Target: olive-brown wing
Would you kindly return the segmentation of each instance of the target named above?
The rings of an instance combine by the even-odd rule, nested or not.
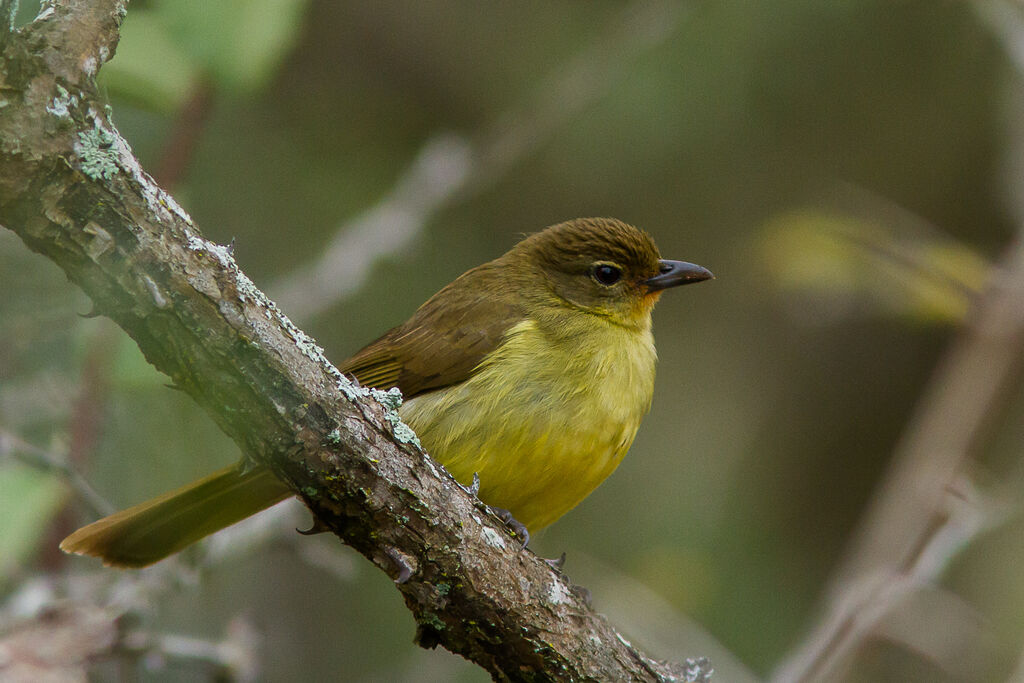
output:
[[[482,360],[500,344],[506,332],[526,316],[521,307],[509,300],[506,290],[495,296],[488,280],[473,276],[478,274],[471,271],[441,291],[427,302],[405,323],[387,332],[339,366],[342,372],[353,375],[362,385],[382,389],[398,387],[407,398],[462,382],[471,376]]]

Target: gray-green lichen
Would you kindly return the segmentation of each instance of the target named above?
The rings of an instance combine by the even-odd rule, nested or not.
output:
[[[118,155],[113,146],[116,139],[114,135],[108,131],[101,128],[93,128],[87,131],[78,133],[78,141],[74,144],[74,149],[81,162],[80,169],[86,176],[95,180],[109,180],[116,176],[119,170]]]
[[[43,21],[47,19],[55,14],[54,0],[43,0],[40,4],[40,10],[32,23]]]
[[[393,387],[386,391],[372,390],[374,397],[390,411],[397,411],[403,403],[403,397],[400,389]]]
[[[491,547],[503,549],[506,548],[506,543],[501,537],[499,533],[490,527],[484,526],[481,531],[485,543]]]
[[[77,96],[71,94],[61,85],[57,83],[56,88],[57,94],[46,107],[47,112],[59,118],[66,119],[70,119],[71,115],[70,110],[77,105],[79,101]]]
[[[570,593],[559,578],[555,577],[548,589],[548,601],[554,605],[558,605],[566,603],[570,601]]]
[[[710,683],[714,671],[708,658],[703,656],[695,658],[687,658],[684,663],[685,668],[684,673],[684,679],[685,683]]]
[[[8,13],[6,17],[4,17],[5,24],[2,28],[2,30],[10,30],[14,27],[19,7],[19,0],[12,0],[8,8]]]
[[[432,628],[438,631],[446,630],[447,626],[435,612],[424,612],[416,617],[418,623]]]
[[[118,134],[108,129],[105,122],[110,116],[109,108],[105,108],[106,118],[94,107],[88,109],[88,117],[93,123],[96,134],[109,138],[110,159],[129,176],[143,197],[149,210],[163,221],[172,222],[175,217],[190,226],[193,224],[192,219],[176,201],[159,187],[155,182],[142,168],[126,140]]]
[[[395,386],[386,391],[360,386],[354,383],[346,377],[342,376],[338,382],[338,388],[349,400],[356,401],[365,398],[371,398],[381,404],[385,409],[385,417],[392,426],[392,432],[396,440],[402,443],[414,445],[421,450],[422,446],[413,429],[403,422],[398,411],[403,402],[402,392]]]
[[[413,429],[406,424],[398,417],[393,423],[393,432],[395,437],[399,442],[413,445],[422,450],[422,445]]]

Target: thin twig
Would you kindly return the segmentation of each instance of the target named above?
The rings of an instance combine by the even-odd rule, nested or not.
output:
[[[187,99],[178,110],[172,127],[164,143],[163,149],[153,175],[160,186],[174,190],[186,173],[211,114],[215,91],[213,83],[205,77],[196,83]]]
[[[62,477],[93,514],[100,517],[110,514],[117,509],[93,488],[89,482],[69,463],[66,456],[35,446],[6,430],[0,428],[0,457],[12,457],[25,464],[40,470],[55,473]]]
[[[1006,407],[1008,394],[1020,381],[1024,343],[1024,242],[1014,241],[980,297],[962,333],[941,364],[894,456],[893,466],[840,570],[836,574],[824,616],[797,652],[786,659],[771,679],[777,683],[827,680],[870,631],[870,627],[913,585],[935,580],[950,559],[985,522],[963,524],[965,508],[954,514],[969,477],[970,463],[989,440],[991,428]]]
[[[1002,42],[1004,50],[1019,73],[1024,73],[1024,42],[1020,39],[1024,32],[1024,12],[1019,3],[1015,4],[1004,0],[975,0],[971,4],[980,18],[987,24],[990,31]]]
[[[515,164],[550,139],[559,130],[608,92],[624,77],[629,62],[668,39],[677,28],[690,3],[662,2],[635,2],[613,20],[608,29],[571,58],[555,67],[543,80],[526,105],[509,110],[471,136],[440,134],[428,139],[414,161],[395,184],[391,191],[376,205],[355,218],[338,226],[335,236],[315,261],[300,267],[270,289],[276,301],[297,320],[306,320],[331,307],[358,289],[366,279],[375,262],[408,246],[436,214],[457,201],[464,201],[495,183]]]
[[[130,632],[123,636],[119,649],[136,656],[142,655],[156,667],[166,658],[198,661],[215,668],[220,674],[217,678],[222,678],[224,673],[228,674],[231,680],[240,683],[258,680],[259,668],[258,635],[253,626],[241,617],[235,617],[229,622],[226,637],[220,641],[185,635],[153,632],[141,630]]]
[[[964,507],[957,491],[973,490],[970,480],[972,461],[990,441],[992,428],[1007,409],[1011,390],[1020,384],[1024,361],[1024,225],[1004,255],[985,291],[976,301],[963,331],[940,365],[894,457],[890,471],[842,565],[831,582],[833,586],[823,616],[804,643],[781,664],[772,679],[777,683],[828,680],[906,591],[937,578],[953,556],[980,529],[994,521],[991,514],[964,525]],[[1024,16],[1019,7],[1002,0],[976,0],[972,5],[1000,41],[1019,74],[1024,75]]]
[[[5,34],[13,30],[19,6],[19,0],[0,0],[0,34]],[[0,36],[0,44],[7,38]]]

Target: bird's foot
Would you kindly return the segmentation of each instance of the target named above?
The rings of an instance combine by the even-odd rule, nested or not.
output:
[[[564,551],[558,558],[547,559],[542,560],[547,564],[554,570],[559,573],[562,573],[563,568],[565,564],[566,558],[566,554]]]
[[[464,487],[473,497],[478,498],[478,495],[480,487],[480,477],[478,472],[474,472],[472,482],[469,487]]]
[[[300,534],[306,536],[311,536],[331,531],[333,530],[317,518],[314,518],[309,529],[304,529],[306,530],[296,528],[296,531]]]
[[[570,587],[571,592],[579,598],[588,608],[592,608],[592,592],[588,589],[580,585],[571,584]]]
[[[590,608],[592,605],[592,594],[590,590],[583,586],[572,583],[571,578],[564,572],[564,568],[566,560],[566,554],[564,551],[558,558],[542,560],[569,583],[571,592],[581,600]]]
[[[517,520],[514,517],[509,510],[487,505],[487,509],[501,519],[514,535],[521,540],[520,549],[525,548],[530,540],[530,535],[527,527]]]
[[[517,520],[509,510],[489,505],[480,500],[478,496],[480,488],[480,478],[479,473],[475,472],[471,484],[463,487],[468,492],[476,498],[479,506],[495,515],[504,522],[504,523],[515,536],[521,540],[520,549],[525,548],[531,538],[527,527]]]

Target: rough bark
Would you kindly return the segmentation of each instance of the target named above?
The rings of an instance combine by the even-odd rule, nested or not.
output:
[[[418,626],[421,645],[439,644],[481,665],[498,680],[687,680],[684,667],[653,661],[628,644],[603,617],[593,612],[562,577],[529,551],[520,551],[514,537],[420,449],[395,412],[395,396],[372,394],[349,383],[324,357],[320,348],[285,317],[237,267],[228,249],[205,240],[186,212],[143,171],[97,95],[94,79],[98,67],[113,55],[125,0],[69,0],[16,33],[0,32],[0,224],[18,234],[28,247],[54,261],[92,298],[96,311],[114,319],[138,344],[148,360],[197,401],[252,461],[269,465],[310,507],[320,528],[331,531],[393,577]]]

